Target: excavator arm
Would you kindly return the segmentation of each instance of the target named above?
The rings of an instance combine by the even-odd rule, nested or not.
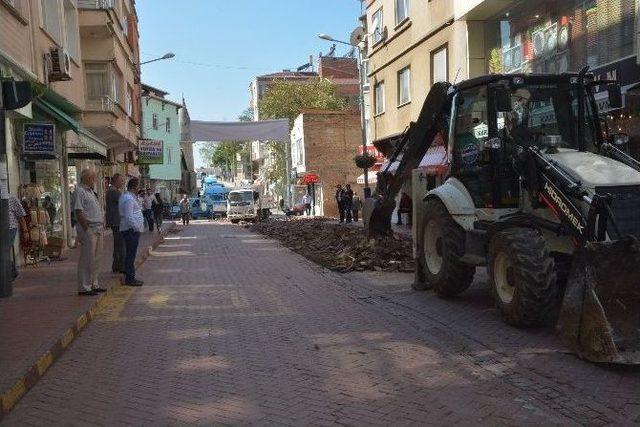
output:
[[[364,220],[370,237],[383,237],[391,234],[391,221],[393,212],[395,208],[395,200],[403,185],[411,177],[411,171],[417,167],[429,148],[437,133],[446,127],[445,119],[449,109],[450,100],[448,94],[450,84],[446,82],[440,82],[434,84],[427,96],[416,122],[412,122],[388,161],[388,167],[378,173],[378,179],[375,193],[372,198],[366,200],[364,214],[369,217]],[[393,175],[389,173],[389,166],[399,161],[398,167]]]

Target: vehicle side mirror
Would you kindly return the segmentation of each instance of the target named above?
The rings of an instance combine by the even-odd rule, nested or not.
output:
[[[627,145],[629,142],[629,137],[627,134],[623,133],[619,133],[615,134],[610,137],[610,141],[613,145],[618,146],[618,147]]]
[[[508,112],[512,111],[511,96],[509,90],[503,87],[496,87],[494,91],[495,102],[496,108],[498,112]]]
[[[608,91],[608,96],[609,104],[611,108],[622,108],[623,106],[621,88],[619,84],[610,84],[607,89]]]

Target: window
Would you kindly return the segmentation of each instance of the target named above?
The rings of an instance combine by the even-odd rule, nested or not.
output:
[[[368,77],[369,65],[369,61],[368,59],[364,59],[363,61],[362,59],[361,69],[362,74],[361,79],[362,77],[363,91],[366,92],[370,89]]]
[[[167,154],[167,164],[172,164],[172,150],[171,148],[167,148],[166,150]],[[169,120],[168,118],[167,120]]]
[[[384,81],[378,83],[374,86],[375,104],[375,115],[381,114],[385,112],[385,108],[384,87]]]
[[[398,106],[401,106],[410,102],[410,67],[406,67],[398,72]]]
[[[448,68],[448,51],[446,44],[431,52],[431,83],[432,85],[437,82],[445,81],[449,81]]]
[[[410,0],[395,0],[396,25],[400,24],[408,18],[409,14],[409,4]]]
[[[112,76],[112,93],[115,101],[121,105],[125,105],[125,100],[124,79],[121,73],[114,69],[111,74]]]
[[[125,37],[128,37],[129,33],[128,20],[128,16],[124,15],[122,18],[121,23]]]
[[[86,96],[88,101],[101,101],[103,97],[111,97],[112,95],[109,77],[108,64],[106,63],[85,63],[86,86],[87,90]]]
[[[383,39],[383,8],[379,8],[372,16],[372,23],[371,27],[372,31],[371,35],[372,37],[372,44],[375,44],[379,42]]]
[[[52,37],[54,41],[60,45],[62,45],[63,39],[62,41],[61,20],[62,22],[61,12],[58,1],[44,0],[40,0],[41,22],[41,27]]]
[[[64,0],[64,22],[65,42],[65,46],[70,55],[76,62],[80,62],[79,40],[78,12],[71,0]]]
[[[158,130],[158,115],[155,113],[153,113],[152,118],[152,127],[154,130]]]
[[[166,127],[166,132],[169,133],[171,132],[171,122],[170,118],[166,118],[165,129]]]
[[[125,95],[126,97],[125,102],[125,106],[126,112],[128,116],[132,116],[133,110],[133,89],[129,86],[127,86],[127,90]]]

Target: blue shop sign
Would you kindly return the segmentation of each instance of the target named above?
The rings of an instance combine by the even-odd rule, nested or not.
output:
[[[51,123],[25,123],[23,126],[23,153],[26,154],[55,155],[55,125]]]

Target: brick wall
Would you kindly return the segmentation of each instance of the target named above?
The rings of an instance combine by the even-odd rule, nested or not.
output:
[[[306,171],[318,173],[323,190],[323,207],[325,216],[338,217],[337,207],[334,198],[336,184],[351,184],[352,188],[362,196],[362,190],[356,183],[356,179],[363,172],[356,167],[353,159],[357,153],[358,147],[362,144],[360,116],[356,113],[348,112],[316,111],[318,112],[303,112],[303,118]]]

